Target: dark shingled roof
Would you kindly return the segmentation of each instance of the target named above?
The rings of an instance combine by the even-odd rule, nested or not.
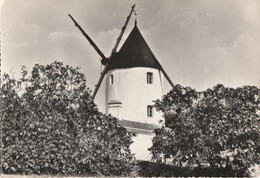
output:
[[[158,69],[162,68],[161,67],[159,63],[149,47],[142,36],[136,24],[135,25],[133,29],[130,34],[121,48],[119,52],[113,54],[110,63],[109,63],[107,71],[114,69],[128,68],[137,67],[148,67]]]

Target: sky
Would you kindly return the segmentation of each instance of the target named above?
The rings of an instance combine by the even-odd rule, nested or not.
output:
[[[88,85],[93,91],[101,71],[100,57],[76,27],[68,16],[68,12],[73,16],[106,56],[109,56],[124,23],[130,11],[132,5],[136,3],[137,23],[140,31],[156,57],[172,80],[174,84],[180,84],[184,86],[189,86],[199,91],[212,87],[220,83],[228,87],[237,87],[245,85],[254,85],[260,87],[260,1],[256,0],[150,0],[130,0],[126,1],[118,0],[6,0],[0,0],[0,17],[2,61],[1,66],[2,72],[12,73],[18,78],[20,74],[20,69],[24,65],[31,69],[34,64],[47,64],[56,60],[75,67],[79,66],[86,76]],[[95,100],[102,112],[104,110],[105,94],[104,81]],[[134,26],[134,14],[130,20],[120,44],[122,44]],[[165,79],[165,93],[171,89],[169,85]]]

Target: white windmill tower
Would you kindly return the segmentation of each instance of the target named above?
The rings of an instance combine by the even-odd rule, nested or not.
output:
[[[130,13],[125,23],[109,58],[106,58],[100,50],[91,39],[73,18],[71,15],[69,15],[76,25],[102,58],[101,63],[105,66],[103,70],[93,93],[93,98],[95,97],[105,75],[106,75],[106,113],[112,115],[120,120],[121,124],[130,130],[138,133],[137,139],[135,138],[132,150],[136,155],[137,159],[149,159],[150,157],[147,149],[151,146],[151,139],[153,136],[153,129],[159,125],[159,120],[162,120],[162,115],[153,108],[153,101],[162,97],[163,93],[163,80],[162,73],[173,88],[174,85],[154,55],[138,29],[136,21],[134,27],[126,40],[118,52],[116,50],[124,32],[135,6],[133,5]]]
[[[108,65],[108,68],[106,72],[107,76],[106,89],[106,111],[116,117],[122,120],[144,123],[151,124],[158,124],[158,120],[162,119],[160,114],[153,109],[153,101],[162,97],[163,93],[163,82],[161,72],[161,66],[146,43],[139,30],[135,22],[135,25],[125,42],[119,51],[112,56],[111,61]]]

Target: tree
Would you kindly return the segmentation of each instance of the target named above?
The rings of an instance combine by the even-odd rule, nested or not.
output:
[[[29,76],[26,67],[22,67],[22,79],[16,80],[5,74],[3,77],[0,93],[1,101],[0,108],[2,127],[3,156],[2,167],[4,173],[19,174],[47,174],[96,175],[128,175],[131,169],[131,162],[134,158],[129,148],[133,134],[129,132],[119,124],[117,119],[111,116],[107,116],[99,112],[91,97],[89,88],[86,85],[86,80],[83,74],[76,68],[65,66],[60,62],[55,62],[47,66],[35,64]]]
[[[246,86],[234,89],[225,87],[221,84],[202,92],[198,92],[188,87],[184,88],[178,84],[174,89],[169,92],[161,101],[157,99],[155,106],[158,110],[163,112],[166,122],[166,126],[155,130],[156,135],[153,139],[153,145],[150,149],[154,160],[161,161],[168,158],[172,160],[177,164],[199,165],[208,164],[213,169],[212,176],[223,176],[227,175],[231,176],[248,175],[250,166],[252,166],[254,158],[259,157],[260,151],[260,116],[259,112],[260,100],[260,91],[257,87],[251,86]],[[221,170],[221,172],[216,171]]]

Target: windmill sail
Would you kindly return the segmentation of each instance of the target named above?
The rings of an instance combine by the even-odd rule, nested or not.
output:
[[[106,64],[105,67],[101,73],[100,77],[97,84],[96,83],[95,89],[93,93],[92,98],[94,99],[100,86],[105,75],[110,62],[113,55],[115,53],[120,42],[124,32],[126,28],[133,11],[135,6],[135,4],[134,4],[131,9],[129,16],[128,16],[124,25],[122,28],[122,29],[114,47],[112,50],[110,57],[106,60]]]
[[[89,36],[82,28],[73,17],[69,14],[68,15],[72,20],[74,22],[75,26],[79,28],[79,29],[83,35],[90,43],[97,52],[101,57],[101,62],[102,64],[106,62],[104,61],[107,61],[107,59],[101,51],[94,42]]]

